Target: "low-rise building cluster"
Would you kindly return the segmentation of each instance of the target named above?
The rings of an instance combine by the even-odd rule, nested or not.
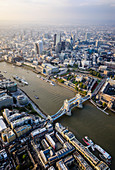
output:
[[[40,169],[57,169],[61,170],[66,169],[71,169],[71,167],[78,168],[86,169],[109,170],[109,166],[98,158],[74,136],[74,134],[64,127],[59,123],[50,123],[48,119],[47,120],[43,119],[38,121],[35,121],[39,119],[37,117],[29,115],[25,112],[20,113],[19,111],[15,110],[10,110],[6,108],[2,113],[0,120],[0,143],[1,151],[0,149],[1,157],[0,164],[5,167],[7,166],[15,168],[19,166],[32,167]],[[6,161],[6,164],[3,163]],[[3,157],[2,159],[2,155],[4,155]],[[27,158],[27,162],[25,161]]]

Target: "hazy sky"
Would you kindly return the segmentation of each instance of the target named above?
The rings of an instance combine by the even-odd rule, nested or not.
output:
[[[0,22],[5,21],[32,21],[58,23],[77,23],[77,21],[83,21],[81,22],[92,21],[97,22],[97,21],[101,22],[110,21],[115,21],[115,0],[0,0]]]

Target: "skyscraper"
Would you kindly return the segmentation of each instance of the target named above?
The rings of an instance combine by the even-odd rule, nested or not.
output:
[[[56,44],[56,40],[57,34],[54,34],[54,47]]]
[[[57,34],[56,39],[56,45],[61,42],[61,34]]]
[[[91,36],[91,35],[88,31],[85,36],[85,40],[90,40]]]
[[[43,42],[44,41],[40,40],[39,41],[35,43],[35,47],[36,53],[40,55],[43,51]]]
[[[72,35],[70,41],[71,45],[73,45],[73,40]]]
[[[61,44],[61,50],[65,50],[65,41],[62,41]]]
[[[97,47],[99,47],[99,41],[97,39],[95,45]]]

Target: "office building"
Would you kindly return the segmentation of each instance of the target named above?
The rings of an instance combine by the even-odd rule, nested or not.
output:
[[[11,85],[11,83],[7,85],[7,88],[8,92],[12,93],[17,91],[17,84],[16,83],[12,83]]]
[[[29,125],[23,125],[25,126],[18,127],[14,129],[15,134],[16,132],[17,137],[19,137],[23,135],[28,132],[31,128],[31,126]]]
[[[18,103],[21,105],[27,105],[29,102],[26,96],[24,95],[19,95],[17,98]]]
[[[10,96],[6,94],[0,97],[0,108],[9,106],[13,105],[13,97]]]
[[[29,116],[24,116],[26,117],[23,117],[12,122],[11,123],[11,128],[13,129],[17,127],[21,126],[25,124],[32,124],[33,123],[33,119]]]
[[[60,161],[56,162],[56,167],[57,165],[58,170],[68,170],[68,169],[64,163],[63,160],[58,160]]]
[[[47,169],[49,170],[54,170],[56,169],[52,166]]]
[[[56,39],[56,45],[61,42],[61,34],[57,34]]]
[[[8,157],[6,152],[5,149],[1,149],[3,150],[0,150],[0,162],[7,159]]]
[[[64,50],[65,52],[65,41],[62,41],[61,44],[61,50]]]
[[[59,72],[59,68],[48,63],[43,63],[42,66],[42,73],[44,74],[48,74],[55,73]]]
[[[4,117],[0,116],[0,132],[7,128],[5,122],[4,124],[3,118]]]
[[[12,122],[25,116],[25,113],[23,112],[21,113],[15,113],[9,116],[5,116],[4,114],[4,116],[8,124],[10,124]]]
[[[87,163],[83,157],[76,151],[75,153],[74,151],[74,155],[73,153],[74,157],[81,168],[85,170],[92,170],[91,166]]]
[[[45,137],[46,139],[49,143],[54,150],[56,146],[56,144],[52,138],[49,134],[46,134]]]
[[[8,142],[8,143],[16,139],[16,136],[14,132],[12,132],[14,131],[9,128],[6,128],[2,133],[1,135],[2,139],[4,142]]]
[[[62,46],[61,42],[57,42],[59,43],[57,44],[55,49],[56,53],[61,53],[61,50]]]
[[[56,44],[56,40],[57,34],[54,34],[54,47]]]
[[[85,40],[90,40],[91,35],[88,31],[85,36]]]
[[[31,136],[33,139],[37,137],[38,138],[42,136],[44,136],[47,131],[45,127],[43,128],[39,128],[31,132]]]
[[[41,55],[43,51],[43,42],[44,41],[40,40],[39,41],[35,43],[35,50],[37,54]]]

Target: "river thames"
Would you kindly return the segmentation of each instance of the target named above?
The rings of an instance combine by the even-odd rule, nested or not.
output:
[[[82,139],[85,135],[89,136],[95,143],[99,145],[109,153],[111,154],[112,158],[112,164],[111,169],[114,170],[115,168],[115,114],[111,113],[109,117],[104,113],[99,110],[89,102],[88,101],[83,104],[83,109],[80,109],[76,108],[72,110],[72,117],[64,116],[57,120],[65,126],[69,128],[69,130],[73,132],[77,138],[81,141]],[[10,64],[3,62],[0,63],[0,68],[1,74],[3,74],[6,78],[10,78],[13,79],[12,77],[13,75],[17,75],[20,77],[25,79],[29,84],[28,86],[22,87],[21,87],[33,100],[40,108],[45,113],[50,115],[56,113],[63,104],[63,103],[65,99],[69,99],[75,96],[75,92],[72,91],[66,88],[59,86],[60,85],[53,86],[46,82],[38,78],[36,73],[35,73],[30,70],[25,69],[21,67],[14,67]],[[34,95],[39,97],[39,99],[35,99]],[[8,71],[5,75],[4,71]]]

